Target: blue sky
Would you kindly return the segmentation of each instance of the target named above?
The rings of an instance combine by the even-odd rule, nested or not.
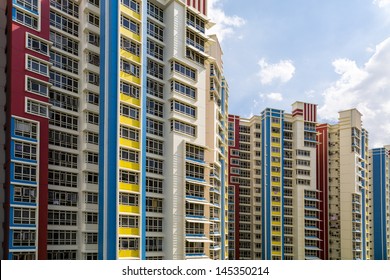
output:
[[[328,0],[324,1],[302,0],[285,1],[281,0],[209,0],[209,16],[216,25],[210,32],[218,34],[224,53],[224,72],[229,84],[230,91],[230,113],[248,117],[254,114],[259,114],[266,107],[280,108],[290,112],[292,103],[297,100],[318,104],[320,121],[333,122],[337,120],[338,111],[357,107],[363,115],[364,125],[370,133],[370,147],[390,144],[390,0]]]

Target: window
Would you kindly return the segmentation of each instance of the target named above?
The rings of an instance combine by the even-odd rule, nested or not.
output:
[[[35,246],[36,244],[36,231],[34,230],[19,230],[15,229],[14,231],[13,229],[13,234],[12,238],[13,242],[12,245],[15,246]]]
[[[154,77],[162,80],[164,77],[164,66],[158,63],[157,63],[150,59],[148,59],[147,62],[147,74],[148,74]]]
[[[171,130],[174,131],[179,132],[195,137],[196,135],[196,127],[182,122],[177,120],[172,120],[171,123]]]
[[[38,0],[17,0],[13,2],[15,2],[20,6],[21,6],[26,9],[30,11],[32,11],[36,13],[38,12]]]
[[[119,215],[119,227],[130,228],[138,228],[139,222],[139,220],[137,216]]]
[[[186,163],[186,176],[191,178],[204,180],[204,167],[202,166],[192,164],[188,163]]]
[[[100,58],[99,54],[95,53],[91,51],[88,51],[87,54],[87,59],[88,63],[92,63],[91,64],[96,66],[100,66]]]
[[[48,199],[48,204],[50,205],[54,205],[69,206],[76,207],[77,205],[78,197],[78,193],[74,192],[51,190],[49,188]]]
[[[163,22],[164,18],[163,10],[155,5],[149,2],[147,4],[147,14],[156,19],[162,22]]]
[[[149,98],[147,98],[147,103],[146,105],[147,109],[147,113],[151,114],[155,116],[163,118],[163,110],[164,104],[162,103]]]
[[[17,9],[16,12],[14,19],[18,22],[26,26],[36,30],[38,29],[38,19],[28,14]]]
[[[146,211],[149,212],[159,213],[163,213],[163,199],[159,198],[150,197],[146,197]]]
[[[139,120],[139,109],[126,105],[122,103],[120,105],[120,115],[136,120]]]
[[[85,223],[88,224],[97,224],[98,222],[98,215],[97,213],[89,212],[85,212]]]
[[[78,49],[79,45],[77,41],[70,38],[54,31],[50,31],[50,40],[53,44],[53,47],[55,47],[62,50],[74,55],[78,56]],[[91,35],[89,35],[90,39]],[[91,34],[91,32],[88,33]]]
[[[90,3],[95,6],[98,7],[99,7],[99,4],[100,0],[88,0],[88,3]]]
[[[131,0],[121,0],[121,4],[122,4],[127,7],[136,12],[139,13],[140,9],[139,3],[137,1]]]
[[[86,234],[85,232],[84,239],[84,243],[87,244],[98,244],[98,233],[88,232]]]
[[[71,16],[78,18],[79,14],[78,12],[79,6],[78,4],[74,3],[74,1],[64,0],[50,0],[50,6],[54,7],[62,11]]]
[[[61,15],[60,14],[53,11],[50,11],[50,25],[55,27],[65,32],[76,37],[78,37],[78,23],[75,21]],[[62,6],[66,6],[68,5],[64,5]]]
[[[193,13],[189,11],[187,11],[187,24],[195,28],[199,31],[203,33],[205,33],[205,22],[201,19],[198,17]]]
[[[296,161],[296,165],[309,166],[310,166],[310,161],[308,160],[303,160],[297,159]]]
[[[121,147],[119,152],[120,156],[120,160],[122,160],[130,162],[138,163],[139,153],[136,151],[128,149]]]
[[[146,190],[147,192],[156,193],[162,194],[163,192],[163,180],[154,178],[147,177],[146,180]]]
[[[68,114],[51,110],[50,113],[50,117],[49,124],[68,129],[77,131],[78,129],[78,118],[75,116]]]
[[[140,90],[139,87],[133,85],[125,82],[123,81],[121,81],[120,84],[120,89],[121,93],[122,93],[129,96],[134,98],[139,99],[139,94]]]
[[[89,192],[85,192],[85,203],[90,204],[98,204],[98,193]]]
[[[36,160],[37,152],[36,145],[34,144],[24,142],[16,141],[14,143],[14,156],[18,158],[21,158],[31,160]]]
[[[77,250],[47,250],[48,260],[76,260]]]
[[[163,160],[154,159],[154,158],[147,157],[146,160],[146,172],[148,172],[161,175],[163,174]]]
[[[49,68],[47,62],[44,62],[38,59],[28,56],[27,57],[27,69],[30,71],[43,75],[48,76],[48,70]]]
[[[147,23],[147,34],[163,42],[163,28],[148,20]]]
[[[83,255],[83,259],[86,260],[98,260],[98,254],[96,253],[84,253]],[[94,0],[92,1],[96,1],[98,0]]]
[[[36,209],[30,208],[13,208],[13,212],[14,220],[13,219],[14,224],[34,225],[35,223],[36,225]]]
[[[138,238],[128,237],[119,237],[119,250],[138,250],[139,248],[139,240]]]
[[[75,211],[54,210],[53,210],[49,209],[48,212],[48,224],[51,225],[65,225],[76,226],[77,224],[77,217],[78,213]]]
[[[204,154],[204,149],[200,147],[193,145],[187,143],[186,146],[186,157],[197,160],[204,161],[205,157],[204,159],[205,152]]]
[[[193,88],[182,83],[176,81],[172,81],[171,84],[171,91],[174,91],[179,93],[192,99],[196,99],[196,89]]]
[[[58,166],[73,168],[77,168],[78,156],[77,154],[73,154],[61,151],[53,150],[49,149],[49,164],[50,164]]]
[[[140,71],[139,66],[136,65],[125,60],[121,59],[120,63],[120,67],[121,71],[125,72],[125,73],[129,74],[138,78],[140,77]]]
[[[31,77],[27,77],[27,91],[38,94],[44,96],[48,96],[48,93],[49,89],[48,84],[41,81],[35,79]]]
[[[196,80],[196,71],[182,64],[175,61],[171,62],[171,71],[174,71],[187,77],[193,80]]]
[[[94,164],[98,164],[98,154],[93,152],[89,152],[89,151],[85,153],[85,162],[87,163]]]
[[[154,217],[146,217],[146,231],[149,232],[162,232],[163,230],[163,220],[162,218]]]
[[[99,125],[99,115],[91,112],[86,112],[86,122],[90,124],[97,125]]]
[[[44,55],[48,55],[49,53],[48,54],[49,47],[47,43],[40,40],[38,38],[34,37],[30,34],[28,34],[27,39],[27,48],[42,54]]]
[[[157,121],[147,118],[146,125],[147,134],[148,133],[152,133],[150,134],[156,135],[162,137],[163,137],[163,123],[158,121]]]
[[[13,188],[13,197],[15,202],[19,202],[34,203],[36,202],[36,195],[37,191],[35,187],[25,186],[19,185],[15,185]]]
[[[48,177],[48,184],[51,185],[59,186],[76,188],[78,185],[78,177],[77,173],[65,172],[66,171],[50,170],[49,168]]]
[[[86,172],[85,175],[85,182],[89,184],[98,184],[98,174],[94,172]]]
[[[146,142],[146,152],[162,156],[163,154],[163,141],[161,141],[150,138],[147,137]]]
[[[192,49],[187,47],[186,50],[186,57],[201,65],[204,65],[205,57],[201,55],[197,52],[193,50]],[[211,85],[210,87],[213,91],[214,87],[214,81],[211,81]],[[219,91],[219,86],[216,85],[216,90]]]
[[[61,230],[48,230],[48,234],[47,243],[49,245],[77,245],[77,231]]]
[[[17,180],[21,180],[25,181],[36,182],[36,168],[35,166],[27,165],[28,164],[15,163],[14,166],[14,179]]]
[[[79,65],[78,61],[69,57],[59,53],[59,52],[54,51],[50,51],[50,61],[53,65],[53,66],[75,74],[78,74],[78,69]]]
[[[87,71],[86,74],[86,80],[87,82],[96,86],[99,86],[100,79],[98,74],[90,71]]]
[[[163,46],[160,45],[149,39],[147,39],[147,54],[148,54],[162,61],[163,61],[163,54],[164,50]]]
[[[90,144],[93,144],[98,145],[99,139],[99,137],[97,133],[92,133],[94,132],[87,131],[85,135],[85,141]]]
[[[95,26],[98,27],[99,27],[99,16],[96,15],[91,12],[89,12],[88,15],[88,23],[90,23]]]
[[[100,45],[100,36],[97,34],[90,31],[89,30],[87,38],[87,42],[95,46],[99,47]]]
[[[120,137],[126,139],[139,142],[139,132],[137,130],[123,126],[121,124],[120,129]]]
[[[50,83],[51,83],[56,87],[73,92],[74,93],[78,94],[78,84],[79,86],[78,80],[74,78],[64,74],[56,72],[57,71],[50,71]]]
[[[119,173],[119,181],[128,184],[138,184],[139,180],[139,176],[138,173],[133,172],[124,170],[120,170]]]
[[[99,104],[99,95],[96,93],[89,91],[87,92],[86,93],[86,102],[91,104],[96,105],[98,106]]]
[[[120,48],[137,56],[140,56],[140,45],[129,39],[125,37],[121,36],[120,44]]]
[[[140,28],[139,24],[132,20],[122,15],[121,16],[121,26],[122,26],[126,29],[127,29],[137,35],[141,34],[140,33]]]
[[[161,237],[146,237],[146,251],[149,252],[162,252],[163,250],[163,238]]]
[[[164,87],[164,85],[163,84],[153,80],[149,78],[147,78],[147,94],[149,94],[161,99],[163,99]]]
[[[78,112],[78,98],[58,91],[52,90],[50,90],[49,94],[50,98],[49,102],[54,106],[60,108],[66,109],[74,112]]]
[[[119,196],[119,204],[123,205],[132,206],[138,206],[139,204],[139,198],[137,194],[127,193],[121,193],[120,191]]]
[[[26,112],[31,114],[40,116],[44,117],[48,117],[48,106],[38,102],[34,101],[31,99],[27,99],[26,108]]]
[[[196,108],[192,106],[185,104],[176,100],[172,100],[174,101],[171,101],[171,111],[182,113],[191,117],[196,118]]]

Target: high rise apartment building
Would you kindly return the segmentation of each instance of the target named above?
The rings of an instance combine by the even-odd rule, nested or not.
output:
[[[375,148],[369,151],[369,174],[371,211],[372,215],[372,220],[371,224],[372,228],[371,233],[371,258],[375,260],[386,260],[390,259],[390,179],[390,146],[387,145],[381,148]]]
[[[338,124],[331,125],[319,125],[317,129],[319,136],[319,156],[317,160],[319,168],[317,176],[321,178],[318,183],[320,189],[326,196],[328,200],[322,202],[329,214],[324,216],[325,231],[328,241],[328,259],[370,259],[371,249],[370,241],[371,231],[370,226],[371,222],[369,197],[370,189],[368,182],[368,133],[362,126],[361,114],[355,109],[339,112]]]
[[[7,79],[1,79],[1,90],[7,90],[5,133],[6,137],[5,194],[5,231],[3,247],[7,259],[183,259],[200,258],[227,259],[227,172],[227,134],[228,86],[223,76],[222,53],[216,36],[206,36],[206,30],[211,24],[206,15],[206,1],[66,0],[8,0],[3,8],[7,13]],[[1,51],[5,48],[5,40],[1,40]]]
[[[323,245],[320,238],[320,214],[319,193],[316,182],[316,105],[296,101],[293,105],[293,113],[289,114],[277,109],[265,109],[260,116],[255,116],[250,119],[243,119],[236,116],[229,116],[229,159],[230,163],[229,184],[229,217],[234,224],[229,232],[229,239],[232,246],[230,258],[243,259],[323,259],[322,250]]]

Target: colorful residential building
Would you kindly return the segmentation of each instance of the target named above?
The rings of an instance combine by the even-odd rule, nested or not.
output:
[[[381,148],[374,148],[369,151],[369,176],[370,190],[371,194],[369,200],[371,201],[372,221],[371,239],[372,247],[371,258],[375,260],[386,260],[390,259],[390,217],[389,219],[390,207],[390,146],[387,145]]]
[[[370,227],[371,221],[369,197],[370,191],[368,181],[368,134],[362,125],[362,116],[358,110],[353,109],[339,112],[339,122],[331,125],[323,124],[317,127],[319,143],[317,152],[318,182],[322,197],[321,208],[328,211],[328,215],[322,215],[324,222],[321,238],[328,243],[328,258],[332,260],[339,259],[347,260],[370,259],[371,249],[370,241],[371,231]]]

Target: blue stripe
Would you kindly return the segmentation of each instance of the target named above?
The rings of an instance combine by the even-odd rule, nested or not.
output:
[[[100,116],[99,163],[99,195],[100,199],[99,208],[99,259],[103,259],[103,249],[107,251],[106,259],[112,260],[117,258],[118,245],[117,242],[117,222],[118,214],[117,210],[118,206],[117,196],[118,188],[118,152],[118,96],[119,90],[118,86],[119,82],[119,0],[113,0],[109,1],[101,0],[101,18],[102,22],[101,27],[101,72],[104,78],[100,80]],[[108,26],[109,34],[105,34],[106,25]],[[103,223],[106,216],[107,220],[105,229]],[[106,42],[110,42],[108,50],[106,48]],[[108,92],[104,91],[107,83]],[[107,151],[107,158],[105,158],[105,151]],[[105,171],[108,178],[104,178]],[[106,190],[107,197],[103,196]],[[106,200],[106,209],[103,201]],[[105,60],[107,54],[107,66]],[[104,121],[107,117],[107,123]],[[107,98],[108,94],[111,97]],[[105,101],[109,102],[106,105]],[[107,111],[104,110],[107,106]],[[104,184],[107,180],[107,185]]]

